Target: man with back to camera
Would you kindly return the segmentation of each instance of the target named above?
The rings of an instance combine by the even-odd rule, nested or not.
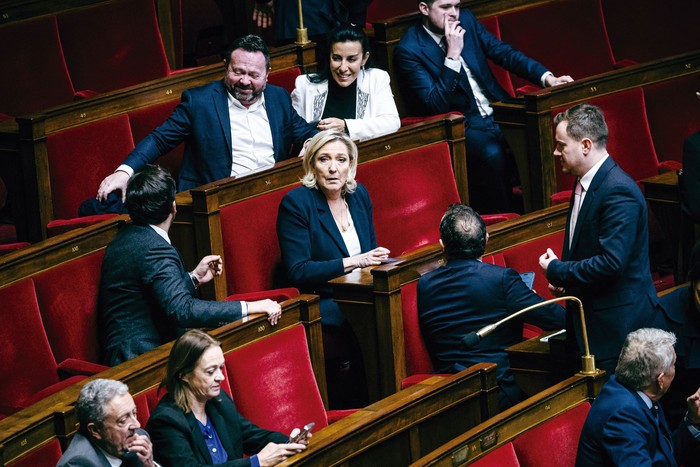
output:
[[[394,58],[396,67],[399,72],[397,82],[409,99],[404,99],[407,105],[412,106],[411,111],[420,115],[431,115],[457,111],[465,115],[465,134],[471,205],[482,214],[511,211],[511,192],[518,170],[499,127],[493,120],[493,110],[489,102],[507,99],[511,96],[500,86],[490,70],[487,58],[504,68],[532,82],[547,87],[574,81],[569,75],[556,77],[543,66],[492,35],[480,24],[469,10],[459,8],[460,0],[423,0],[418,3],[422,21],[410,27],[396,47]]]
[[[260,37],[249,34],[234,41],[228,51],[224,62],[226,69],[222,80],[184,91],[181,102],[166,121],[137,145],[115,172],[104,179],[98,188],[97,198],[104,201],[111,192],[120,190],[124,199],[127,182],[134,171],[154,161],[184,141],[185,151],[179,174],[178,191],[183,191],[231,176],[241,175],[289,158],[292,145],[298,148],[317,132],[293,109],[289,93],[281,87],[266,84],[271,63],[268,48]]]
[[[440,223],[440,240],[447,258],[447,264],[425,274],[419,279],[417,289],[419,319],[422,333],[436,373],[453,373],[477,363],[485,361],[498,363],[497,378],[499,386],[499,402],[502,410],[522,400],[522,393],[515,383],[505,348],[522,341],[522,326],[524,319],[548,330],[562,329],[565,323],[563,306],[553,304],[534,310],[527,315],[504,324],[472,349],[463,348],[460,340],[468,334],[508,316],[521,309],[545,300],[528,288],[515,270],[481,262],[488,238],[483,219],[472,208],[462,204],[455,204],[448,208]]]
[[[57,463],[57,467],[90,466],[90,467],[139,466],[153,467],[159,465],[153,461],[153,450],[150,438],[146,432],[140,428],[140,424],[136,417],[136,406],[127,386],[119,381],[107,379],[97,379],[87,383],[81,390],[75,408],[80,426],[78,432],[74,436],[68,448]]]
[[[549,248],[538,260],[550,284],[550,288],[555,295],[574,295],[583,302],[590,350],[596,357],[598,367],[609,373],[614,372],[618,355],[628,333],[649,324],[654,315],[661,310],[651,276],[648,249],[648,223],[646,202],[636,182],[617,165],[607,151],[608,128],[600,108],[583,102],[555,116],[555,145],[554,156],[560,159],[562,172],[577,177],[569,208],[561,261]],[[570,353],[574,353],[575,341],[581,353],[583,348],[580,319],[577,304],[569,303],[570,311],[567,315],[567,344]]]
[[[676,355],[673,347],[676,339],[672,333],[652,328],[642,328],[629,334],[624,343],[614,375],[607,381],[594,401],[584,424],[579,440],[576,467],[601,466],[658,466],[697,465],[700,454],[700,389],[686,398],[687,410],[685,418],[675,430],[671,432],[658,402],[665,395],[674,379]]]
[[[175,200],[175,180],[159,166],[147,165],[130,178],[126,192],[126,205],[133,223],[122,227],[107,247],[103,258],[99,300],[100,317],[105,351],[105,363],[115,365],[135,357],[176,338],[182,328],[218,327],[252,313],[266,313],[271,324],[275,325],[282,311],[280,305],[270,299],[251,302],[201,300],[196,297],[196,289],[222,273],[222,261],[219,255],[206,255],[192,272],[187,272],[178,251],[171,245],[168,232],[177,212]]]

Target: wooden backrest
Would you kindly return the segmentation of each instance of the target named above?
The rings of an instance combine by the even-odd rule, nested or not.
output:
[[[165,373],[165,369],[172,344],[171,342],[124,363],[111,368],[77,384],[73,384],[0,421],[0,457],[5,463],[14,462],[38,450],[48,442],[57,438],[65,449],[77,429],[77,419],[73,406],[82,387],[87,381],[96,378],[107,378],[120,380],[129,386],[130,393],[138,399],[141,394],[145,394],[148,407],[160,395],[154,389],[158,387]],[[264,315],[252,315],[245,319],[237,321],[211,331],[212,335],[221,342],[225,354],[243,345],[295,327],[300,323],[304,325],[315,376],[321,395],[325,399],[325,370],[323,364],[323,353],[320,330],[320,321],[317,296],[303,295],[282,303],[283,312],[280,320],[275,327],[270,326]]]
[[[501,413],[482,424],[466,432],[415,462],[412,466],[448,466],[478,465],[482,466],[497,465],[490,461],[489,456],[503,446],[512,443],[519,465],[527,466],[546,465],[572,465],[571,452],[575,456],[580,431],[589,404],[599,392],[604,380],[602,372],[596,375],[586,376],[578,374],[535,395]],[[527,441],[537,443],[526,447]],[[501,452],[497,454],[500,458],[505,453]],[[535,440],[532,435],[540,435]],[[513,456],[503,456],[511,460]],[[531,435],[529,430],[536,430]]]
[[[316,466],[347,465],[405,466],[441,444],[483,420],[489,419],[495,412],[497,406],[494,389],[495,379],[495,368],[493,364],[478,364],[450,377],[435,376],[366,407],[336,422],[324,429],[315,432],[307,450],[286,460],[279,466],[302,465]]]

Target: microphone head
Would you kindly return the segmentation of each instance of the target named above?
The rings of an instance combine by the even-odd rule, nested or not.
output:
[[[470,349],[476,346],[480,342],[481,338],[477,332],[469,332],[461,341],[462,347],[466,349]]]

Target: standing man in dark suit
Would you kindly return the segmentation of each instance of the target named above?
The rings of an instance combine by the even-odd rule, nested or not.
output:
[[[147,165],[131,177],[126,192],[126,205],[133,223],[122,227],[107,248],[103,257],[99,304],[106,364],[115,365],[135,357],[171,340],[175,339],[182,328],[217,327],[241,318],[250,313],[268,313],[271,324],[275,325],[281,313],[280,305],[272,300],[249,302],[226,301],[222,302],[202,300],[196,297],[196,289],[222,273],[222,261],[219,255],[206,255],[192,272],[187,272],[178,251],[171,244],[167,233],[176,215],[175,184],[173,178],[158,166]]]
[[[431,115],[454,111],[461,112],[465,117],[466,145],[471,205],[482,214],[511,211],[511,190],[517,177],[515,162],[507,149],[507,145],[498,125],[494,122],[490,102],[510,98],[509,94],[500,86],[490,70],[487,58],[504,68],[534,83],[550,86],[571,82],[571,76],[556,77],[543,66],[492,35],[480,24],[469,10],[459,8],[460,0],[422,0],[418,5],[422,22],[410,27],[396,48],[394,59],[406,104],[414,104],[410,111],[419,115]]]
[[[648,223],[646,202],[636,182],[617,165],[606,151],[608,130],[602,111],[597,107],[583,102],[557,115],[554,120],[556,127],[554,156],[560,159],[563,172],[578,177],[571,199],[561,261],[549,248],[539,259],[540,266],[545,273],[555,294],[573,295],[581,299],[584,307],[591,352],[595,354],[599,368],[609,372],[614,371],[620,350],[627,334],[649,323],[654,314],[661,311],[650,272],[648,248]],[[567,337],[570,344],[577,340],[579,352],[583,347],[579,314],[577,309],[567,314]]]
[[[524,308],[545,300],[528,288],[515,270],[481,262],[488,237],[483,219],[471,208],[460,203],[448,208],[440,223],[440,240],[448,260],[447,264],[419,278],[417,289],[419,319],[423,336],[437,373],[453,373],[471,365],[484,361],[497,363],[497,377],[499,385],[499,401],[502,409],[519,402],[523,396],[511,372],[505,348],[521,341],[523,319],[530,321],[545,329],[562,329],[565,322],[563,307],[553,304],[534,310],[527,316],[507,322],[471,349],[464,348],[461,344],[462,337],[487,325],[492,324]]]
[[[179,175],[178,190],[183,191],[230,176],[241,175],[289,158],[293,147],[301,148],[305,141],[317,132],[293,109],[289,92],[279,87],[267,84],[270,62],[269,52],[264,42],[258,36],[248,35],[234,41],[227,53],[224,63],[226,68],[223,80],[185,91],[179,104],[169,118],[137,145],[115,172],[104,179],[99,188],[97,198],[103,201],[112,191],[121,190],[124,199],[127,181],[134,171],[153,161],[185,141],[185,153]]]
[[[593,403],[583,427],[579,441],[576,467],[601,466],[658,466],[697,465],[700,454],[700,388],[686,399],[687,411],[684,420],[672,434],[658,402],[665,395],[674,379],[676,355],[673,346],[676,340],[672,333],[652,328],[643,328],[629,334],[624,343],[615,374],[605,384]]]
[[[136,406],[127,386],[119,381],[107,379],[96,379],[86,384],[81,390],[75,407],[80,427],[56,467],[112,467],[113,465],[154,467],[158,465],[153,460],[153,449],[149,435],[140,428],[140,424],[136,417]]]

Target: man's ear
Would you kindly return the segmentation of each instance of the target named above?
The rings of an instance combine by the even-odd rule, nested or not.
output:
[[[418,6],[419,12],[423,15],[428,16],[429,12],[429,8],[427,3],[425,2],[419,2]]]
[[[95,423],[94,422],[90,422],[87,426],[87,431],[93,438],[98,439],[102,439],[102,437]]]
[[[593,145],[593,143],[589,138],[585,138],[581,141],[581,145],[583,146],[583,153],[586,154],[590,151]]]
[[[444,252],[444,244],[442,240],[443,239],[439,239],[439,242]]]
[[[665,373],[663,372],[659,374],[657,378],[657,384],[660,389],[664,389],[664,381],[663,377],[665,376]]]

